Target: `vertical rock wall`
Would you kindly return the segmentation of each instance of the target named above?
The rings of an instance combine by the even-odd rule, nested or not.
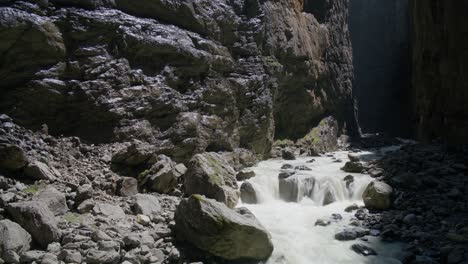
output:
[[[458,1],[430,0],[411,0],[411,9],[413,31],[412,35],[413,43],[412,51],[413,55],[412,95],[414,116],[416,128],[416,134],[419,139],[428,140],[436,138],[441,138],[446,141],[456,143],[460,142],[467,143],[468,139],[468,21],[467,11],[468,7],[468,1],[464,0]]]
[[[354,80],[354,92],[358,102],[358,115],[361,128],[366,133],[386,132],[393,135],[404,136],[409,136],[411,132],[409,108],[410,62],[410,45],[409,0],[382,1],[378,0],[350,0],[350,29],[353,48]]]

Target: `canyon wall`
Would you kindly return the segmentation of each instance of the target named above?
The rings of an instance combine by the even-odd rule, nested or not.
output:
[[[418,0],[411,0],[411,12],[413,28],[412,37],[413,44],[412,51],[412,101],[417,138],[424,140],[440,138],[450,143],[468,143],[468,17],[465,12],[468,8],[468,1]]]
[[[384,132],[391,135],[408,137],[412,134],[411,130],[409,108],[410,64],[411,60],[410,53],[410,45],[409,0],[382,1],[378,0],[350,0],[350,17],[349,21],[353,51],[354,77],[354,93],[358,102],[358,109],[359,123],[364,133]]]
[[[277,137],[300,138],[325,115],[336,115],[341,128],[347,127],[349,134],[356,131],[351,87],[352,75],[351,50],[347,26],[348,0],[330,1],[287,0],[269,1],[247,0],[188,0],[184,1],[162,0],[119,0],[111,1],[73,0],[25,1],[3,1],[0,8],[0,94],[0,111],[9,115],[18,123],[34,130],[45,130],[54,135],[76,135],[91,143],[138,139],[150,142],[159,148],[159,152],[169,155],[176,160],[185,161],[195,153],[207,151],[229,151],[239,147],[252,150],[260,156],[268,156],[276,130]]]

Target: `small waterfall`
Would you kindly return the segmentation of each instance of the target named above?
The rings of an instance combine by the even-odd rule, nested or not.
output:
[[[380,248],[378,256],[364,257],[350,250],[350,246],[359,241],[338,241],[334,239],[334,234],[347,227],[354,215],[343,210],[354,202],[362,206],[362,195],[367,185],[373,180],[369,175],[344,173],[340,169],[348,159],[347,152],[335,152],[336,159],[329,157],[317,157],[313,163],[308,163],[309,158],[299,158],[293,161],[275,160],[264,161],[252,168],[257,175],[249,180],[256,193],[258,204],[239,204],[252,211],[271,234],[275,249],[272,256],[265,264],[305,264],[386,263],[401,263],[392,257],[400,248],[381,243],[370,238],[375,248]],[[324,227],[314,225],[318,219],[328,219],[335,213],[341,214],[344,219]],[[291,164],[294,169],[284,170],[280,168],[286,163]],[[289,172],[290,176],[277,177],[282,172]],[[312,170],[303,170],[305,165]],[[369,156],[373,153],[362,153]],[[344,162],[336,162],[340,159]]]

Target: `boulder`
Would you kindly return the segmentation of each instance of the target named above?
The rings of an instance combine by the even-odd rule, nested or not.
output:
[[[173,162],[170,158],[164,155],[159,155],[157,158],[158,161],[148,170],[145,171],[139,175],[139,182],[140,186],[143,186],[149,190],[158,192],[159,193],[168,193],[174,190],[177,184],[179,177],[186,173],[187,169],[183,164],[177,164]]]
[[[335,202],[336,200],[335,196],[329,187],[327,187],[327,190],[326,188],[325,193],[322,205],[328,205]]]
[[[281,154],[282,159],[287,160],[295,160],[296,158],[292,149],[288,148],[284,148],[286,149],[282,149]]]
[[[349,161],[350,162],[346,162],[344,167],[341,168],[341,170],[342,170],[349,173],[363,173],[361,172],[365,169],[364,168],[363,164],[359,162],[355,162]]]
[[[363,244],[353,244],[351,247],[351,249],[355,252],[364,256],[377,255],[376,251],[369,247]]]
[[[392,202],[392,195],[393,191],[392,187],[387,184],[383,182],[377,181],[372,181],[367,187],[364,192],[362,196],[365,206],[370,209],[385,210],[390,209]]]
[[[138,193],[138,180],[132,177],[124,177],[120,178],[117,185],[118,193],[121,196],[128,197],[134,195]]]
[[[338,132],[339,128],[338,123],[333,117],[326,117],[320,121],[318,125],[312,129],[302,138],[298,140],[296,145],[308,151],[308,155],[315,156],[314,154],[335,151],[338,147]]]
[[[25,175],[30,178],[38,180],[46,180],[53,181],[60,177],[60,173],[55,169],[51,167],[46,164],[39,161],[34,161],[30,163],[29,163],[25,169],[24,170]]]
[[[242,183],[240,190],[240,196],[243,203],[250,204],[254,204],[258,203],[258,200],[256,192],[251,183],[247,181],[246,181]]]
[[[10,254],[6,252],[12,251],[19,255],[29,250],[32,239],[30,234],[19,225],[16,223],[6,219],[0,221],[0,258],[5,259],[4,255]]]
[[[247,180],[251,178],[255,177],[255,174],[256,175],[254,171],[246,169],[243,169],[236,174],[236,178],[238,181],[242,181]]]
[[[41,189],[34,195],[32,199],[43,203],[47,206],[54,215],[60,215],[65,214],[68,210],[68,206],[67,206],[65,194],[64,194],[53,187],[49,185],[44,188]]]
[[[307,166],[303,165],[300,165],[293,168],[296,170],[309,171],[313,170]]]
[[[94,249],[90,249],[92,250],[89,250],[86,256],[86,263],[93,264],[116,264],[120,262],[120,256],[118,252],[112,250],[108,251],[103,251]]]
[[[96,215],[100,215],[110,219],[117,219],[115,220],[123,219],[125,218],[125,214],[122,208],[119,206],[106,203],[97,203],[93,208],[93,213]]]
[[[285,170],[289,169],[293,169],[295,167],[293,165],[286,163],[287,164],[283,164],[281,167],[281,169],[285,169]]]
[[[24,167],[28,164],[28,160],[25,153],[24,153],[23,149],[16,145],[8,144],[0,144],[0,169],[11,170],[18,170]]]
[[[115,164],[119,164],[132,167],[142,166],[146,165],[151,164],[150,160],[153,156],[156,150],[154,146],[148,143],[143,142],[138,140],[133,140],[131,145],[119,151],[112,156],[111,162]]]
[[[9,203],[6,208],[7,212],[11,215],[12,219],[18,223],[29,232],[37,243],[44,248],[50,243],[59,241],[61,237],[61,233],[57,225],[57,222],[52,211],[49,210],[48,207],[41,202],[35,201],[29,201],[25,202]]]
[[[346,229],[336,234],[335,235],[335,239],[341,241],[345,241],[354,240],[361,237],[365,236],[369,234],[369,230],[363,229],[364,228],[355,227],[357,228]]]
[[[225,152],[221,153],[221,154],[229,164],[230,165],[237,171],[239,171],[247,167],[251,167],[258,163],[258,159],[257,158],[253,152],[249,150],[241,148],[237,148],[230,152]]]
[[[358,154],[352,153],[348,153],[348,157],[351,162],[359,162],[360,160],[360,156]]]
[[[243,214],[230,209],[224,204],[200,195],[193,195],[186,199],[182,200],[175,211],[176,235],[177,239],[186,241],[198,248],[221,258],[229,260],[266,260],[271,254],[273,250],[273,246],[270,235],[266,229],[259,223],[251,213],[247,212]]]
[[[201,154],[197,154],[190,160],[188,171],[185,176],[185,190],[187,194],[200,194],[224,203],[231,208],[235,207],[238,201],[239,197],[237,190],[238,187],[235,175],[235,171],[221,155],[211,152]]]
[[[140,214],[145,215],[151,218],[152,219],[155,217],[160,215],[161,211],[161,206],[157,197],[153,195],[149,194],[137,194],[132,197],[133,209],[135,214]]]

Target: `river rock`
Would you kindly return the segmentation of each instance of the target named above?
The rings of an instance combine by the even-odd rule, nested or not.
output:
[[[282,149],[281,153],[281,157],[285,160],[295,160],[296,158],[292,149],[288,148],[284,148],[286,149]]]
[[[256,175],[254,171],[246,169],[243,169],[236,174],[236,178],[238,181],[242,181],[247,180],[251,178],[255,177],[255,174]]]
[[[6,208],[8,212],[17,223],[18,223],[29,232],[38,244],[45,248],[50,243],[59,241],[61,237],[61,232],[57,226],[57,222],[52,212],[43,203],[36,201],[24,202],[10,203]]]
[[[281,169],[292,169],[295,167],[293,165],[286,163],[287,164],[283,164],[281,167]]]
[[[296,170],[309,171],[313,170],[307,166],[303,165],[300,165],[293,168]]]
[[[188,171],[185,176],[185,190],[187,194],[201,194],[218,201],[225,203],[228,207],[233,208],[237,204],[239,197],[237,190],[238,187],[234,170],[222,156],[216,153],[210,152],[201,154],[197,154],[190,160]]]
[[[300,201],[304,197],[312,197],[312,193],[315,182],[315,178],[311,177],[305,177],[302,175],[294,175],[284,178],[280,172],[279,179],[279,194],[281,199],[288,202],[296,202]]]
[[[391,207],[393,190],[392,187],[385,183],[380,181],[372,181],[367,187],[364,192],[362,196],[365,206],[370,209],[385,210],[389,209]]]
[[[22,148],[16,145],[8,144],[0,144],[0,169],[9,170],[18,170],[22,168],[28,164],[28,160],[25,153]]]
[[[258,203],[258,200],[256,192],[251,183],[247,181],[246,181],[242,183],[240,190],[240,196],[243,203],[250,204],[254,204]]]
[[[6,259],[4,255],[7,255],[9,251],[15,252],[16,254],[20,255],[24,252],[28,251],[30,249],[30,245],[32,240],[31,235],[18,224],[9,220],[5,219],[0,221],[0,258]]]
[[[369,230],[364,229],[362,228],[356,227],[354,228],[346,229],[336,234],[335,235],[335,239],[339,240],[340,241],[345,241],[354,240],[358,238],[362,237],[369,234]]]
[[[362,255],[364,256],[377,255],[376,251],[369,247],[363,244],[353,244],[351,247],[351,249],[357,253]]]
[[[175,215],[176,229],[178,239],[187,241],[199,248],[221,258],[229,260],[265,260],[270,256],[273,250],[273,246],[270,235],[260,223],[250,213],[248,217],[228,208],[224,204],[200,195],[193,195],[186,199],[182,200],[177,208]]]
[[[24,170],[25,175],[30,178],[38,180],[48,180],[53,181],[60,177],[60,173],[54,168],[49,166],[46,164],[39,161],[34,161],[30,163],[29,163],[27,167]]]
[[[66,198],[65,194],[64,194],[53,187],[49,185],[44,188],[40,189],[33,197],[32,199],[43,203],[47,206],[54,215],[60,215],[64,214],[68,211],[68,207],[66,202]]]
[[[349,161],[350,162],[346,162],[344,167],[343,167],[340,169],[346,172],[353,173],[362,173],[364,169],[364,168],[363,164],[359,162],[355,162]]]

